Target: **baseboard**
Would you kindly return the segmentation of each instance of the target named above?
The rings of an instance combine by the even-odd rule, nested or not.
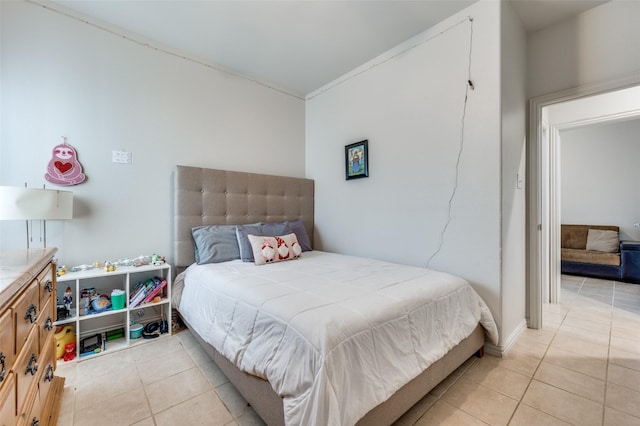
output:
[[[513,346],[527,327],[526,319],[523,319],[519,325],[505,340],[503,338],[504,344],[495,345],[490,343],[485,343],[485,352],[493,356],[499,357],[501,358],[507,355]]]

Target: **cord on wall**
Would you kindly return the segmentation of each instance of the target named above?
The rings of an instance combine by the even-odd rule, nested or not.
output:
[[[447,219],[445,224],[440,234],[439,243],[437,248],[427,261],[426,267],[429,268],[432,260],[442,249],[444,242],[444,236],[451,222],[452,216],[452,206],[458,187],[460,162],[464,147],[464,140],[465,120],[466,116],[469,92],[475,90],[475,87],[471,78],[471,71],[473,40],[473,17],[469,16],[468,20],[470,24],[469,45],[468,56],[468,79],[465,83],[465,94],[462,114],[459,147],[456,160],[455,170],[454,185],[448,202]]]

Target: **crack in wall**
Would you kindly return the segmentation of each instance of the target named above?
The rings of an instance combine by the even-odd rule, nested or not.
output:
[[[471,78],[471,71],[473,43],[473,17],[469,16],[468,18],[470,25],[468,60],[468,67],[467,74],[468,78],[465,84],[465,94],[461,121],[460,142],[456,160],[455,169],[454,185],[448,202],[447,213],[447,219],[440,234],[440,237],[438,246],[434,252],[429,258],[426,263],[426,267],[429,268],[432,261],[438,253],[439,254],[444,244],[444,237],[452,219],[452,207],[455,196],[457,192],[460,170],[460,162],[464,148],[464,141],[465,121],[468,103],[469,91],[475,90],[473,82]]]

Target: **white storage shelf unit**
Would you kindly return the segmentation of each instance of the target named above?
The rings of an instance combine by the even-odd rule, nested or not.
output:
[[[153,265],[118,267],[115,271],[107,272],[100,268],[75,272],[69,272],[57,278],[57,305],[62,306],[64,294],[68,287],[72,294],[72,298],[70,313],[68,317],[62,319],[58,318],[54,325],[59,326],[74,325],[76,348],[76,355],[75,360],[82,360],[149,341],[143,338],[130,339],[130,328],[132,324],[145,324],[164,319],[167,324],[167,334],[161,334],[158,338],[169,336],[172,330],[171,317],[171,266],[167,264]],[[109,295],[115,289],[125,290],[125,305],[123,309],[114,310],[111,308],[102,312],[81,315],[80,302],[82,289],[94,288],[97,293]],[[159,293],[160,301],[141,304],[131,308],[129,304],[130,296],[135,289],[138,282],[144,282],[156,276],[166,279],[167,283],[163,290]],[[117,329],[124,329],[124,336],[113,340],[107,340],[105,350],[85,355],[80,353],[80,342],[85,338]]]

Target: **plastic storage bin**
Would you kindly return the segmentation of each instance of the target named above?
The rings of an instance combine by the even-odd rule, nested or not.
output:
[[[112,308],[113,310],[117,310],[124,309],[125,305],[125,294],[124,290],[114,289],[111,294],[111,302]]]
[[[135,339],[140,338],[142,337],[142,333],[144,326],[141,324],[134,324],[130,326],[130,339]]]

